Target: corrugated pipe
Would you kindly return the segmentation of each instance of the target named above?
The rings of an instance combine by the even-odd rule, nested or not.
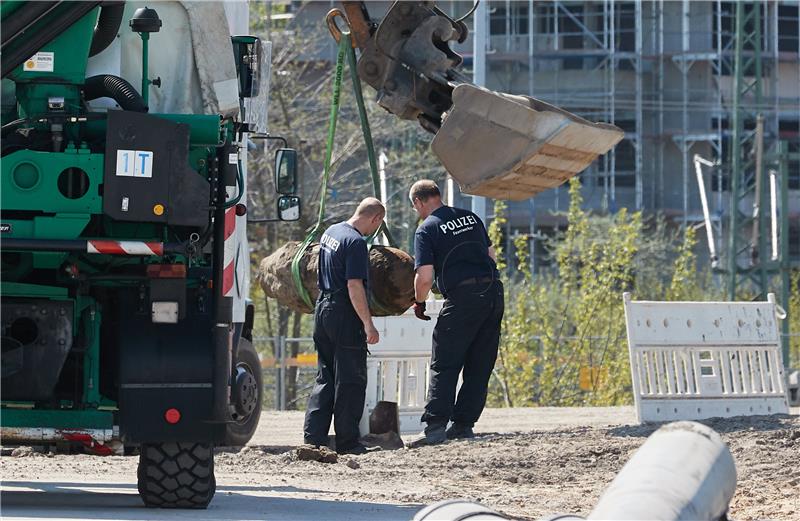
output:
[[[113,42],[117,35],[122,21],[125,3],[124,1],[103,4],[94,32],[89,53],[89,57],[95,56],[107,48]]]
[[[122,78],[108,74],[104,74],[90,77],[85,80],[84,90],[85,98],[88,101],[104,97],[108,97],[114,99],[120,107],[124,110],[139,112],[147,112],[148,108],[145,103],[142,97],[131,84]]]

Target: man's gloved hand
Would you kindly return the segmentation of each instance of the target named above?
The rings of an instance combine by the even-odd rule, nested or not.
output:
[[[426,304],[423,300],[423,302],[415,302],[413,307],[415,315],[418,319],[428,321],[432,319],[425,314],[426,308]]]

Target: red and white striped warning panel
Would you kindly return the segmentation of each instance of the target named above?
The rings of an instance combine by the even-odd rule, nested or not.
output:
[[[91,240],[87,242],[87,253],[115,255],[153,255],[162,256],[164,251],[163,243],[157,242],[130,241]]]
[[[227,209],[225,213],[224,230],[224,266],[222,286],[222,294],[225,296],[233,296],[233,289],[235,273],[234,274],[236,243],[236,238],[235,234],[236,226],[236,206]]]

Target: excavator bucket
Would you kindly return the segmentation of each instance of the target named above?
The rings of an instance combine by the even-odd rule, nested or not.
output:
[[[449,47],[452,42],[464,43],[468,32],[463,19],[454,20],[431,1],[406,1],[393,3],[380,23],[370,19],[364,2],[344,1],[344,6],[355,41],[361,52],[358,64],[358,76],[376,90],[378,104],[402,119],[417,120],[423,128],[435,134],[432,144],[433,151],[464,192],[498,199],[521,200],[561,184],[588,167],[592,161],[612,148],[623,138],[623,132],[612,124],[592,123],[566,111],[532,98],[494,92],[475,86],[459,69],[463,58]],[[341,34],[328,20],[334,37]]]
[[[448,172],[459,184],[462,192],[502,200],[523,200],[550,188],[558,186],[585,169],[599,156],[609,151],[624,137],[622,130],[612,125],[601,123],[592,123],[566,111],[530,97],[498,93],[470,84],[462,84],[455,87],[452,95],[453,105],[443,117],[443,122],[432,142],[432,149]]]

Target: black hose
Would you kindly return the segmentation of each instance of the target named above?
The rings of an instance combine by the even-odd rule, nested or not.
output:
[[[147,112],[148,108],[145,103],[142,97],[130,83],[123,79],[113,75],[105,74],[86,78],[84,87],[85,99],[88,101],[104,97],[108,97],[114,99],[120,107],[124,110],[139,112]]]
[[[97,23],[95,27],[90,49],[89,57],[95,56],[107,48],[113,42],[117,35],[122,21],[124,9],[124,1],[103,4]]]

